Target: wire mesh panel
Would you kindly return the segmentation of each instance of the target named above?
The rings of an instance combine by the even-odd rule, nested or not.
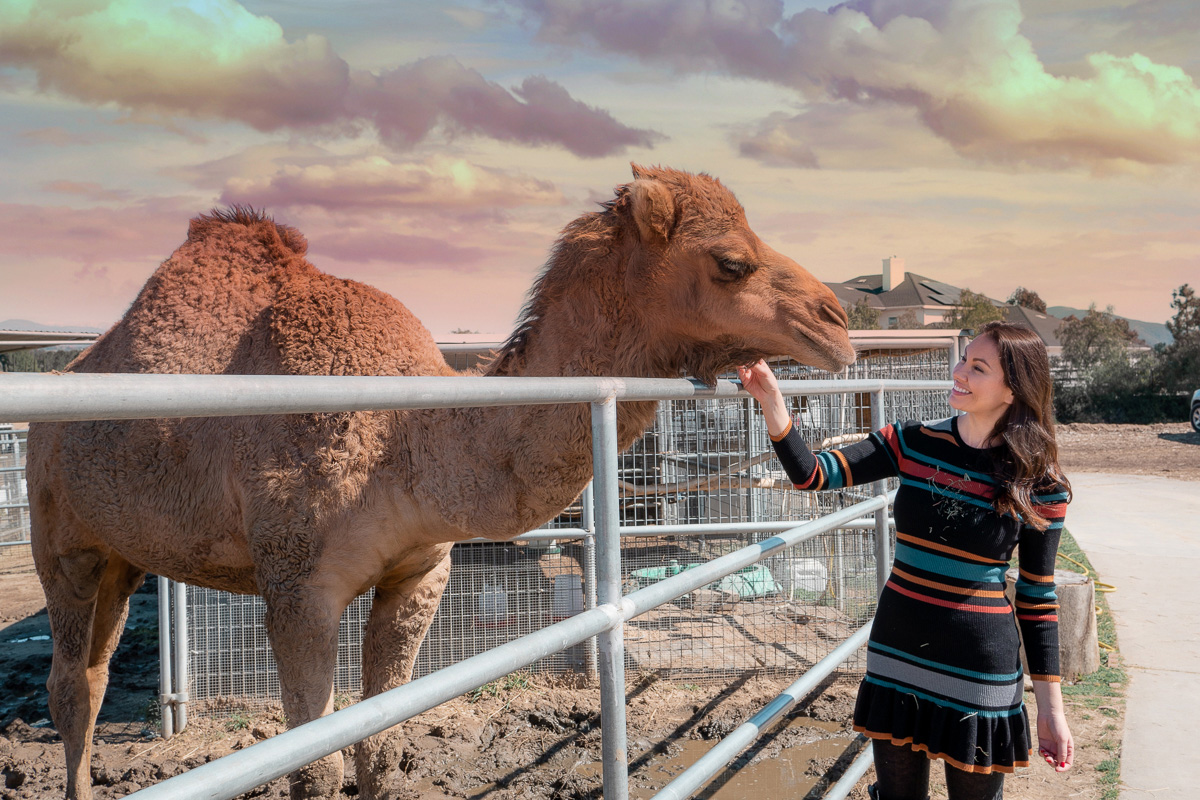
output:
[[[852,634],[873,614],[877,588],[872,530],[847,528],[831,531],[632,620],[626,626],[627,670],[715,678],[750,670],[799,675]],[[871,486],[824,492],[795,492],[774,455],[760,410],[747,398],[660,402],[653,427],[618,460],[622,526],[809,521],[872,496]],[[539,629],[585,608],[588,591],[589,539],[565,538],[553,541],[461,544],[453,547],[451,576],[416,663],[415,676],[427,674]],[[198,714],[263,703],[279,697],[278,681],[262,621],[265,608],[260,599],[189,587],[191,695]],[[804,436],[814,448],[844,445],[893,420],[949,417],[946,392],[885,392],[884,419],[873,420],[869,394],[850,392],[788,398]],[[699,533],[626,537],[622,543],[622,576],[627,592],[768,537],[770,533]],[[780,379],[876,378],[947,379],[950,349],[871,350],[844,375],[835,376],[785,360],[772,365]],[[354,601],[341,620],[335,692],[351,698],[361,691],[360,643],[372,603],[370,592]],[[585,644],[534,663],[533,671],[582,670],[587,665]],[[545,528],[580,528],[584,509],[578,500]],[[452,353],[456,368],[471,368],[471,353]],[[853,670],[864,667],[854,658],[843,668]]]
[[[26,455],[26,430],[0,430],[0,564],[17,560],[27,560],[31,553],[29,545],[30,527],[25,467]]]
[[[697,679],[716,679],[749,671],[791,675],[800,674],[828,654],[872,616],[875,604],[874,545],[870,532],[837,529],[807,541],[652,610],[625,624],[626,670]],[[732,536],[639,537],[622,545],[622,565],[625,592],[639,589],[765,538],[761,533]],[[852,670],[861,668],[853,660],[847,667]]]

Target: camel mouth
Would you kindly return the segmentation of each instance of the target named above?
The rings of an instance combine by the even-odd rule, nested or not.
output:
[[[800,346],[797,353],[791,356],[800,362],[835,374],[856,362],[857,354],[846,329],[840,328],[835,331],[841,336],[831,337],[823,337],[808,330],[795,330],[796,338]]]

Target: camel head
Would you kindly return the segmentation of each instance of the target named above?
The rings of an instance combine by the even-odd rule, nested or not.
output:
[[[764,357],[783,356],[833,372],[854,361],[855,353],[847,332],[847,316],[831,290],[793,260],[769,247],[749,228],[744,210],[731,192],[712,176],[633,165],[634,181],[620,188],[611,208],[626,218],[630,241],[626,277],[630,296],[639,298],[644,322],[659,341],[681,343],[682,368],[711,384],[716,374]]]

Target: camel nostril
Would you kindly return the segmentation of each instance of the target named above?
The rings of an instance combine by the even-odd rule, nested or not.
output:
[[[826,304],[822,307],[822,312],[826,319],[845,328],[848,324],[848,315],[839,302],[834,301]]]

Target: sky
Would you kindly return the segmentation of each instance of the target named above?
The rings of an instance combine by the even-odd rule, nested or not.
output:
[[[215,208],[248,203],[305,233],[311,262],[328,273],[372,284],[399,299],[441,340],[454,328],[506,336],[560,229],[631,181],[631,162],[714,174],[737,195],[759,237],[827,282],[879,272],[884,256],[901,256],[909,271],[1005,300],[1018,285],[1033,289],[1050,305],[1112,307],[1122,316],[1160,323],[1171,317],[1171,290],[1200,280],[1200,6],[1191,0],[859,0],[835,5],[809,0],[421,0],[0,0],[0,317],[106,328],[119,319],[158,264],[185,240],[188,219]]]

